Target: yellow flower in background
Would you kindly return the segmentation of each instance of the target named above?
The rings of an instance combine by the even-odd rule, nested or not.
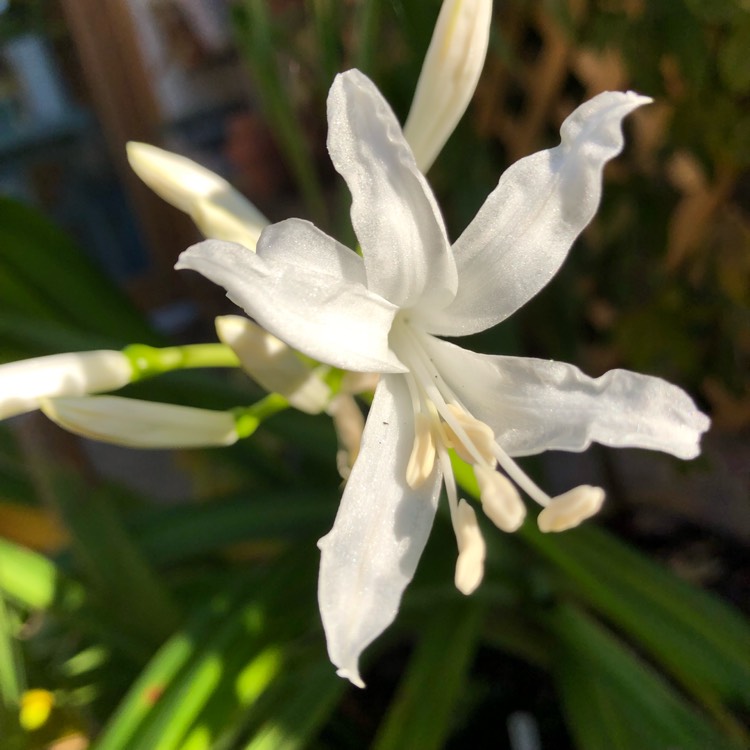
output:
[[[51,714],[55,704],[55,697],[50,691],[43,689],[32,689],[24,692],[21,698],[19,717],[19,722],[21,726],[25,731],[30,732],[36,731],[46,724]]]

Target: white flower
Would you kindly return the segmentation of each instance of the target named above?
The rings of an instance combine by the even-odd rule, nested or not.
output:
[[[99,350],[86,352],[57,354],[23,360],[0,365],[0,420],[37,409],[42,398],[54,396],[80,396],[86,394],[118,389],[133,380],[134,371],[129,359],[122,352],[111,350]]]
[[[87,438],[129,447],[155,449],[177,449],[199,447],[232,445],[238,438],[235,416],[231,411],[219,411],[112,396],[89,396],[77,398],[70,397],[43,399],[40,406],[45,415],[64,429]]]
[[[420,75],[411,108],[403,129],[404,135],[412,150],[420,171],[427,172],[465,111],[477,85],[487,52],[492,12],[492,0],[444,0]]]
[[[128,142],[127,155],[131,167],[142,180],[163,199],[189,215],[204,236],[239,243],[253,250],[263,228],[268,224],[267,220],[253,204],[223,178],[186,157],[144,143]]]
[[[580,107],[561,125],[561,146],[526,157],[508,169],[462,236],[450,247],[437,204],[387,103],[366,76],[355,70],[337,77],[328,96],[329,153],[352,193],[351,215],[363,258],[302,220],[288,220],[264,229],[255,255],[236,245],[208,240],[184,252],[177,267],[195,269],[227,289],[228,295],[263,327],[308,356],[343,369],[382,373],[367,420],[360,452],[350,475],[332,531],[322,539],[319,601],[330,657],[340,674],[360,686],[359,654],[394,620],[404,588],[412,578],[432,524],[442,483],[445,487],[461,553],[456,581],[466,591],[478,585],[484,551],[475,538],[478,528],[460,504],[448,454],[451,448],[474,466],[488,514],[502,529],[518,528],[525,511],[514,484],[545,508],[563,507],[552,515],[549,529],[592,511],[597,495],[580,488],[555,501],[538,488],[512,458],[552,449],[583,451],[593,440],[605,445],[651,448],[689,459],[699,453],[699,438],[709,423],[684,392],[662,380],[617,369],[593,380],[571,365],[543,360],[476,354],[435,337],[468,335],[499,323],[536,294],[558,270],[574,240],[595,213],[600,197],[602,168],[622,147],[621,120],[648,99],[633,93],[603,93]]]

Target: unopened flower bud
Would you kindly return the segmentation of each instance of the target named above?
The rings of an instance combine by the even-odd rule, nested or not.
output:
[[[40,406],[45,415],[65,429],[81,436],[101,441],[129,447],[156,449],[174,449],[231,445],[238,440],[234,415],[228,411],[216,411],[191,407],[110,396],[91,396],[93,397],[44,399]]]
[[[588,485],[581,485],[557,497],[553,498],[549,505],[542,510],[537,519],[539,528],[543,532],[560,532],[576,527],[584,520],[596,514],[600,509],[605,498],[605,493],[602,488]]]
[[[188,158],[144,143],[130,142],[127,146],[127,154],[131,167],[142,180],[163,199],[190,216],[205,237],[238,243],[254,251],[261,231],[269,223],[259,210],[226,180]]]
[[[37,409],[42,398],[58,396],[81,396],[86,394],[119,389],[130,382],[133,377],[133,369],[129,360],[122,352],[110,350],[99,350],[86,352],[58,354],[23,360],[0,365],[0,420]]]
[[[487,52],[492,10],[492,0],[444,0],[417,86],[411,109],[404,127],[404,134],[413,151],[420,171],[427,172],[465,111],[477,85]]]
[[[278,393],[285,397],[293,407],[306,413],[315,414],[322,412],[329,403],[331,396],[330,389],[317,372],[304,363],[289,346],[248,319],[240,316],[229,315],[217,317],[215,321],[218,338],[235,352],[244,370],[267,391]]]

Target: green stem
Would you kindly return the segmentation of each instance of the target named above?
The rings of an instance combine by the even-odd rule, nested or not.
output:
[[[236,355],[229,346],[219,343],[207,343],[161,348],[140,344],[133,344],[125,347],[122,351],[129,359],[133,369],[133,382],[175,370],[193,368],[216,367],[239,367],[240,363]]]
[[[250,437],[264,420],[276,414],[289,408],[289,403],[282,395],[275,393],[271,393],[253,405],[248,407],[240,407],[232,410],[235,416],[237,433],[240,438],[245,438]]]

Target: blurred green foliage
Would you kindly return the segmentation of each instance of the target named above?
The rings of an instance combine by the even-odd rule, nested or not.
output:
[[[365,693],[337,678],[328,661],[316,607],[317,538],[331,525],[340,491],[335,469],[335,440],[328,421],[289,413],[276,417],[244,444],[228,451],[194,452],[181,460],[199,495],[166,507],[69,464],[40,442],[31,452],[6,425],[0,425],[0,619],[0,735],[7,750],[43,748],[65,734],[80,734],[98,750],[235,749],[465,747],[491,732],[498,747],[507,747],[503,725],[527,679],[526,706],[539,720],[544,747],[717,750],[746,747],[750,739],[742,720],[750,713],[750,628],[744,618],[714,595],[689,585],[601,529],[590,526],[557,536],[541,535],[530,520],[515,537],[490,529],[486,581],[470,600],[453,589],[451,525],[441,515],[397,622],[367,653]],[[748,13],[740,0],[675,0],[669,3],[592,4],[583,15],[570,14],[565,3],[514,2],[498,10],[533,23],[545,9],[577,45],[618,50],[625,62],[630,85],[669,104],[669,119],[644,166],[633,161],[607,186],[600,216],[560,276],[519,320],[477,340],[479,347],[512,353],[520,348],[563,359],[593,362],[592,355],[670,377],[698,393],[710,376],[737,394],[747,394],[748,275],[739,279],[736,269],[748,242],[746,205],[748,149]],[[440,2],[311,0],[274,13],[263,0],[238,0],[234,6],[239,42],[257,83],[259,99],[311,214],[346,238],[346,196],[327,168],[319,137],[324,134],[324,99],[333,72],[358,64],[377,80],[403,119]],[[162,342],[130,302],[88,262],[72,241],[32,210],[3,198],[0,207],[0,359],[8,360],[52,352]],[[480,137],[468,116],[430,174],[455,237],[505,167],[503,141]],[[721,198],[688,254],[669,264],[670,223],[683,196],[668,179],[670,159],[684,151],[696,159],[708,187],[723,178]],[[207,375],[184,373],[132,386],[132,395],[223,408],[258,397],[254,385]],[[492,56],[519,67],[518,51],[498,23],[491,44]],[[50,714],[23,709],[29,687],[47,690]],[[466,493],[474,493],[473,474],[456,465]],[[33,533],[24,545],[10,540],[14,526]]]

